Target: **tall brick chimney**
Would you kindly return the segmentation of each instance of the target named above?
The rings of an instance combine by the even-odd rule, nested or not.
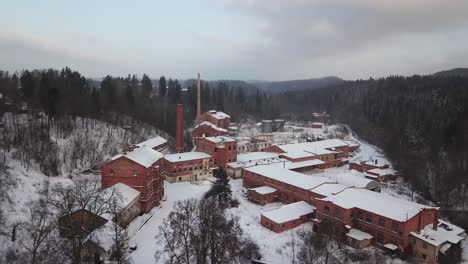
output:
[[[201,114],[201,93],[200,88],[201,90],[200,83],[200,73],[198,73],[197,88],[197,119]]]
[[[183,131],[183,105],[181,104],[177,104],[177,111],[176,130],[176,150],[179,154],[180,153],[184,151]]]

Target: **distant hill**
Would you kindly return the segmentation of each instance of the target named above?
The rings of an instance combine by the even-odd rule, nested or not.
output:
[[[219,86],[217,85],[222,82],[226,83],[228,87],[235,88],[239,88],[239,87],[243,88],[246,93],[248,94],[251,92],[257,91],[258,87],[251,83],[245,81],[239,80],[217,80],[207,81],[203,80],[204,82],[208,82],[208,84],[211,88],[215,88]],[[196,85],[197,81],[196,79],[190,79],[182,81],[183,87],[187,87],[193,84]]]
[[[326,77],[313,79],[294,80],[269,82],[259,81],[252,82],[251,84],[265,91],[275,93],[290,91],[294,91],[311,90],[325,87],[337,84],[344,82],[341,78],[333,76]]]
[[[468,77],[468,68],[455,68],[453,69],[447,70],[434,73],[433,75],[435,76],[450,77],[455,76]]]

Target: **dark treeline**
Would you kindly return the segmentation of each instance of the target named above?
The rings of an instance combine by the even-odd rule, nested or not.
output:
[[[197,91],[194,83],[185,88],[177,79],[161,77],[156,84],[145,73],[140,80],[135,74],[124,77],[107,76],[100,82],[89,80],[79,73],[68,68],[59,71],[55,69],[26,71],[12,74],[0,70],[0,92],[3,96],[1,105],[6,112],[12,104],[26,103],[29,111],[44,111],[50,119],[58,119],[64,115],[88,117],[99,119],[115,123],[120,116],[111,113],[124,114],[145,122],[174,135],[175,131],[175,106],[178,102],[184,104],[185,119],[190,126],[196,115],[196,99]],[[215,109],[228,112],[235,119],[241,118],[248,114],[256,116],[264,115],[274,117],[278,112],[278,105],[275,98],[253,88],[231,87],[225,82],[216,82],[216,87],[210,87],[209,83],[202,81],[201,89],[202,111]]]
[[[333,87],[311,91],[285,93],[280,95],[282,110],[293,112],[303,119],[311,118],[311,112],[327,110],[335,120],[349,125],[359,136],[383,149],[395,166],[412,186],[427,198],[440,204],[443,209],[462,209],[467,210],[468,192],[468,78],[464,77],[413,76],[411,77],[389,77],[384,79],[349,82]]]

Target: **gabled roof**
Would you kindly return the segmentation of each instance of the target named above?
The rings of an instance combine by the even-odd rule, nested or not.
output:
[[[211,111],[206,112],[215,118],[219,120],[221,119],[230,118],[230,116],[223,112],[214,110],[209,110]]]
[[[262,216],[263,216],[279,224],[283,223],[300,218],[301,216],[313,213],[316,208],[313,206],[303,201],[298,202],[289,204],[262,212]]]
[[[119,154],[109,159],[114,160],[116,160],[120,158],[125,157],[145,167],[145,168],[149,168],[152,165],[157,161],[163,157],[163,154],[146,146],[141,146],[143,147],[138,147],[131,151],[126,153],[127,154]]]
[[[132,188],[125,184],[121,183],[117,183],[105,189],[104,190],[105,196],[111,198],[108,196],[112,195],[113,190],[115,192],[115,196],[117,199],[118,204],[120,208],[124,208],[128,206],[132,201],[140,195],[140,192]]]
[[[357,208],[401,222],[405,222],[419,213],[422,209],[429,208],[437,209],[438,208],[423,205],[398,198],[393,197],[385,194],[374,192],[366,189],[348,188],[340,192],[321,199],[324,201],[329,201],[338,206],[346,209]]]
[[[150,148],[154,148],[163,144],[167,143],[167,140],[159,136],[152,138],[137,144],[135,145],[140,147],[145,146]]]
[[[210,122],[206,121],[203,121],[203,122],[195,126],[194,129],[195,129],[201,126],[206,125],[204,126],[209,126],[214,129],[221,132],[227,132],[227,130],[223,128],[221,128],[215,125]]]
[[[272,179],[276,180],[307,190],[311,189],[320,185],[326,182],[331,182],[331,180],[325,177],[321,177],[306,175],[301,173],[295,172],[281,166],[275,165],[261,165],[248,168],[243,169],[263,176]]]

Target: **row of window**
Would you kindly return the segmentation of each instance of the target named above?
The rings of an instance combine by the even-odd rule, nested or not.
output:
[[[115,170],[111,168],[109,171],[109,174],[112,176],[116,175],[115,174]],[[133,170],[133,176],[138,176],[138,171],[137,170]]]
[[[391,226],[391,230],[394,232],[399,232],[399,227],[398,223],[394,222],[392,222]],[[365,221],[369,223],[373,224],[373,217],[371,214],[367,213],[365,216]],[[385,228],[385,219],[381,217],[379,217],[377,222],[378,226]],[[335,208],[333,216],[336,218],[340,219],[341,215],[341,211],[339,208]],[[359,220],[363,220],[364,216],[363,217],[363,212],[359,210],[357,213],[357,217]],[[324,206],[324,213],[328,215],[330,215],[330,209],[328,206]],[[354,211],[351,211],[350,218],[354,220]]]

